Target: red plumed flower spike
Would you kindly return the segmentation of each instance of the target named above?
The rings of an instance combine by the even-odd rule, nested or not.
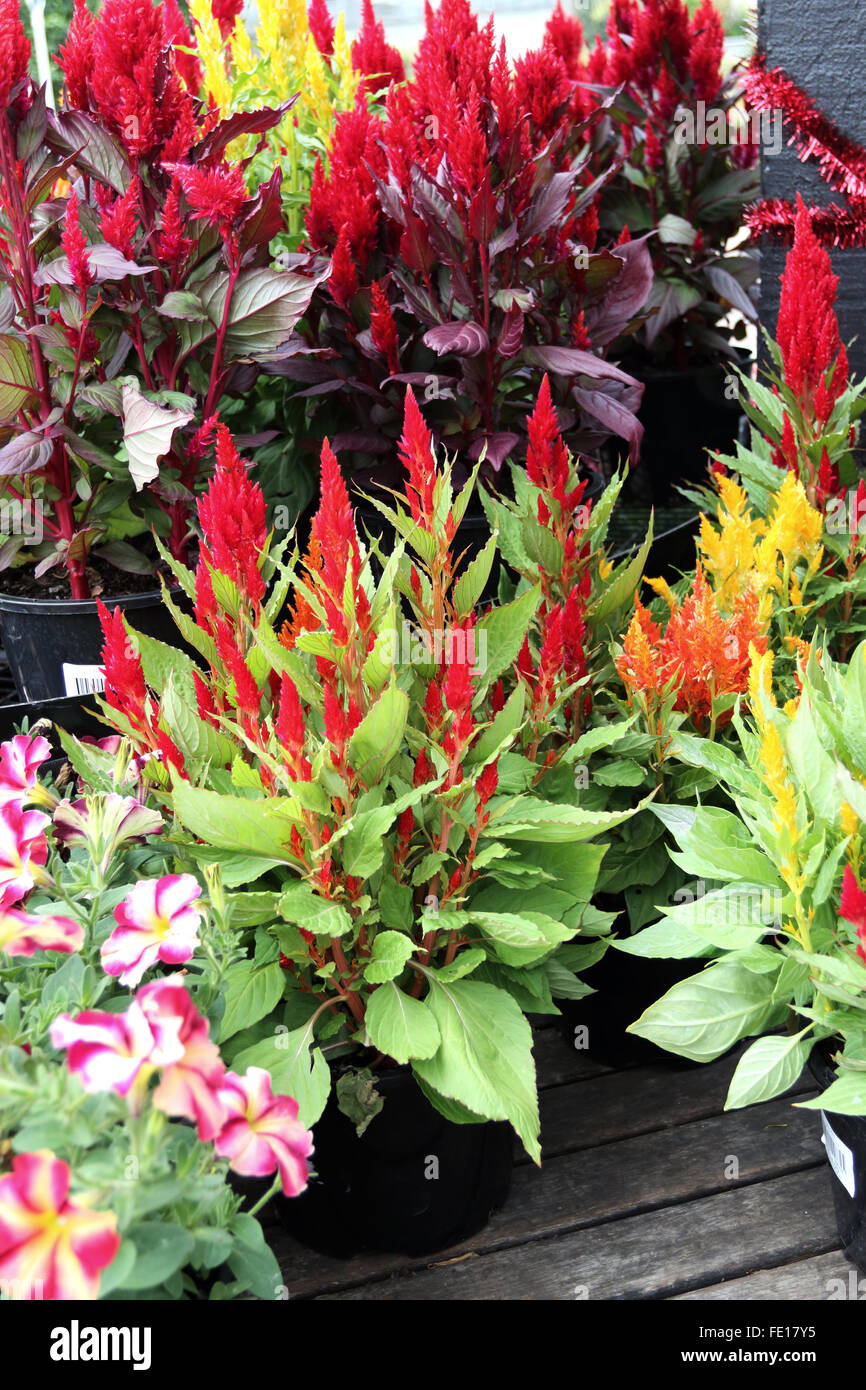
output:
[[[112,708],[125,714],[133,725],[143,729],[148,723],[145,678],[139,657],[133,650],[120,607],[116,607],[110,612],[97,597],[97,610],[104,637],[103,657],[106,701]]]
[[[386,42],[383,22],[376,20],[371,0],[363,0],[361,28],[351,50],[353,67],[365,75],[364,89],[373,96],[389,87],[392,82],[402,82],[405,77],[405,69],[400,51]]]
[[[259,566],[267,533],[265,503],[261,488],[249,478],[245,464],[238,454],[230,433],[224,425],[218,425],[216,432],[216,471],[205,494],[198,501],[198,514],[203,536],[203,560],[229,577],[256,607],[260,604],[265,588]]]
[[[853,925],[856,929],[859,940],[858,955],[866,962],[866,902],[866,893],[859,885],[850,865],[846,865],[839,908],[839,916]]]
[[[355,582],[360,571],[360,554],[357,533],[345,483],[336,458],[326,438],[321,449],[320,506],[312,522],[311,536],[318,546],[322,559],[320,581],[335,605],[341,609],[346,573],[350,571]]]
[[[333,53],[335,31],[333,22],[327,7],[326,0],[310,0],[307,13],[309,27],[319,52],[326,57],[331,57]]]
[[[331,272],[327,284],[329,292],[337,304],[345,308],[358,289],[357,272],[350,252],[348,227],[344,224],[340,230],[332,259]]]
[[[210,169],[163,162],[163,166],[178,179],[193,213],[220,228],[224,236],[238,215],[248,194],[240,167],[226,164]]]
[[[73,16],[68,30],[66,45],[60,47],[57,61],[65,76],[68,105],[78,109],[87,109],[89,105],[88,84],[93,68],[93,53],[95,26],[95,19],[84,0],[75,0]]]
[[[69,196],[61,236],[61,242],[69,264],[69,267],[75,286],[83,294],[95,280],[89,262],[86,239],[80,228],[78,198],[73,188]]]
[[[167,159],[180,159],[198,138],[191,97],[175,68],[162,8],[154,6],[150,0],[103,0],[92,35],[92,61],[87,98],[133,156],[148,156],[159,150]]]
[[[137,229],[137,219],[139,192],[138,178],[134,175],[125,193],[114,201],[111,207],[103,210],[100,219],[101,230],[104,240],[115,248],[128,259],[133,259],[133,244]]]
[[[527,475],[533,484],[547,493],[558,503],[561,511],[569,510],[574,505],[566,491],[569,478],[569,467],[568,454],[560,433],[557,414],[552,402],[548,377],[544,374],[536,406],[528,421]]]
[[[783,276],[777,325],[777,336],[783,359],[786,383],[797,397],[802,399],[807,413],[830,368],[835,366],[841,347],[837,320],[834,308],[839,277],[833,274],[829,256],[813,232],[808,211],[799,195],[793,248],[788,255]]]
[[[398,445],[399,456],[408,474],[408,479],[405,489],[413,520],[425,522],[428,531],[432,525],[434,514],[434,495],[435,475],[432,448],[432,436],[424,421],[411,388],[407,387],[405,399],[403,434]]]
[[[21,22],[18,0],[0,0],[0,112],[4,111],[8,105],[11,92],[27,74],[31,47]]]
[[[396,325],[391,310],[386,292],[381,281],[372,284],[372,299],[370,331],[373,344],[387,360],[389,370],[392,374],[399,371],[398,336]]]

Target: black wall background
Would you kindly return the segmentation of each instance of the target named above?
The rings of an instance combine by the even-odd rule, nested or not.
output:
[[[760,49],[767,54],[769,67],[782,66],[846,135],[866,146],[866,0],[759,0],[758,35]],[[840,277],[837,305],[842,340],[847,344],[857,335],[858,341],[850,351],[853,376],[866,376],[866,249],[834,249],[830,251],[835,273]],[[794,199],[798,189],[806,202],[826,203],[845,200],[821,180],[814,162],[801,163],[794,151],[785,145],[779,155],[762,157],[763,196]],[[775,326],[785,251],[763,246],[761,262],[761,317],[771,334]]]

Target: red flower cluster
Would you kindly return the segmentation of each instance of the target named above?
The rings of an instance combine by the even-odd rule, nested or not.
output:
[[[849,384],[847,354],[840,341],[837,317],[834,308],[839,277],[833,274],[829,255],[819,242],[812,228],[808,210],[798,194],[794,245],[787,258],[783,276],[776,336],[783,356],[785,382],[803,406],[804,416],[814,415],[819,424],[826,423],[834,404]]]
[[[202,555],[210,567],[228,576],[254,608],[258,608],[264,595],[264,585],[258,565],[267,532],[264,496],[260,487],[250,479],[245,462],[240,458],[229,430],[221,424],[216,427],[216,471],[207,491],[198,501],[198,514],[203,536]]]
[[[371,0],[362,0],[362,24],[357,38],[352,45],[352,62],[355,69],[365,75],[363,89],[369,94],[375,96],[394,82],[402,82],[406,75],[400,51],[386,42],[383,22],[376,20]],[[330,33],[331,51],[333,46],[333,25]],[[317,27],[322,31],[323,27],[317,16]],[[312,6],[309,17],[312,30]],[[323,37],[328,33],[324,30]]]
[[[866,893],[860,886],[850,865],[846,865],[843,878],[842,892],[838,912],[839,917],[855,926],[859,942],[857,949],[858,956],[866,963]]]
[[[104,637],[103,660],[105,679],[105,698],[108,705],[127,720],[139,737],[144,747],[149,749],[185,776],[183,756],[165,730],[157,723],[157,713],[147,693],[145,679],[140,659],[134,648],[124,623],[122,610],[118,605],[110,613],[101,600],[97,598],[97,609]]]
[[[11,92],[27,73],[31,47],[21,23],[18,0],[0,0],[0,110],[4,110],[8,105]]]
[[[310,0],[307,12],[309,27],[319,51],[324,57],[330,57],[333,53],[335,30],[327,5],[326,0]]]
[[[83,0],[77,0],[73,21],[58,60],[66,79],[68,104],[99,115],[134,157],[160,154],[166,160],[182,159],[198,138],[192,98],[177,68],[171,45],[178,32],[176,14],[148,0],[104,0],[97,17],[92,15]]]

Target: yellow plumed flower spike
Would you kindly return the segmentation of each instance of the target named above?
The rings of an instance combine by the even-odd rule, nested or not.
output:
[[[776,701],[772,690],[774,657],[772,649],[768,649],[763,655],[759,655],[753,645],[750,645],[749,653],[750,661],[750,670],[748,682],[748,692],[751,705],[758,727],[763,729],[766,723],[766,707],[775,707]]]
[[[843,802],[840,811],[840,821],[842,830],[845,835],[851,836],[855,836],[859,834],[859,818],[847,802]]]
[[[209,0],[190,0],[189,9],[193,20],[196,49],[202,66],[205,91],[213,102],[223,114],[231,108],[232,88],[227,74],[219,25],[215,17]]]
[[[662,578],[651,579],[647,578],[646,582],[651,589],[660,597],[664,599],[671,611],[675,611],[678,606],[678,602],[667,581]]]

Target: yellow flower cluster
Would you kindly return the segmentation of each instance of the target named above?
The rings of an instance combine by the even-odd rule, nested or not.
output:
[[[773,827],[781,850],[779,869],[786,884],[796,896],[801,894],[805,881],[798,862],[797,847],[801,832],[797,822],[797,807],[794,789],[789,779],[785,752],[778,726],[770,712],[777,707],[773,688],[773,652],[769,650],[760,656],[753,648],[750,653],[752,659],[748,687],[751,706],[761,739],[759,755],[764,782],[774,800]]]
[[[205,93],[224,115],[261,106],[276,106],[297,94],[297,102],[268,137],[271,155],[278,157],[283,168],[289,230],[300,232],[300,206],[309,187],[317,155],[326,163],[338,112],[353,110],[363,76],[353,66],[343,15],[336,21],[332,57],[327,61],[319,52],[309,26],[305,0],[258,0],[256,32],[252,38],[243,12],[237,16],[231,38],[223,43],[210,0],[190,0],[189,6],[194,25],[196,51],[203,68]],[[229,156],[240,159],[253,153],[258,137],[242,136],[229,147]],[[257,181],[259,171],[254,160],[247,171],[251,182]]]
[[[792,472],[788,472],[779,490],[773,497],[769,520],[753,517],[745,491],[734,478],[723,477],[716,479],[720,499],[717,513],[719,526],[718,531],[706,515],[702,516],[699,542],[704,564],[723,608],[730,609],[744,592],[750,589],[759,597],[761,618],[768,620],[775,600],[801,611],[807,585],[819,569],[823,553],[823,515],[809,504],[802,482]],[[795,568],[803,563],[806,569],[798,575]]]

